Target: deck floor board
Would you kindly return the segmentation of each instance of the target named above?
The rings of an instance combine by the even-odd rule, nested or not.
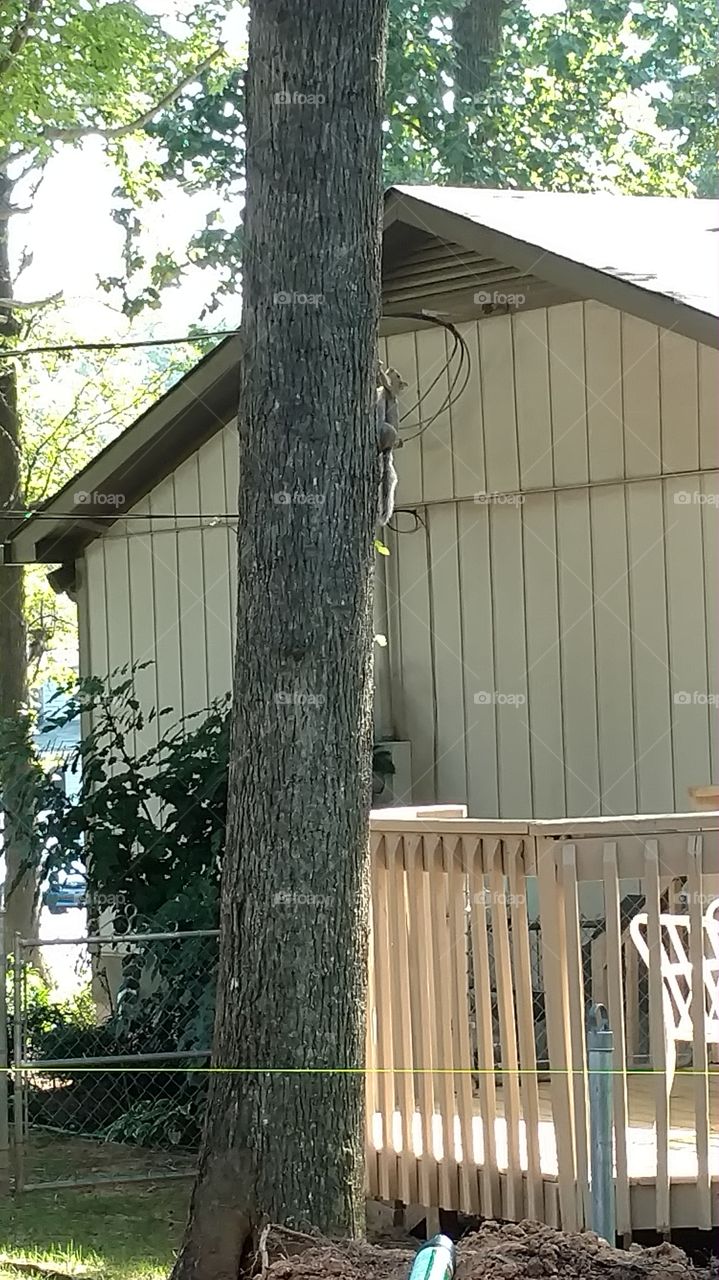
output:
[[[627,1148],[629,1177],[633,1180],[652,1180],[656,1175],[656,1141],[654,1099],[658,1077],[647,1071],[629,1075],[627,1081],[629,1118]],[[694,1116],[694,1076],[688,1072],[677,1072],[670,1099],[669,1174],[672,1180],[696,1179],[697,1161]],[[539,1081],[539,1132],[541,1171],[544,1176],[553,1177],[557,1175],[557,1153],[551,1101],[551,1086],[548,1078]],[[709,1083],[710,1109],[710,1170],[712,1177],[719,1179],[719,1071],[712,1070]],[[497,1077],[495,1134],[498,1168],[507,1169],[507,1134],[501,1078]],[[480,1166],[484,1163],[482,1120],[476,1098],[472,1129],[475,1163]],[[438,1161],[444,1156],[441,1117],[435,1112],[432,1126],[434,1155]],[[414,1151],[418,1157],[421,1153],[421,1127],[419,1113],[414,1114],[412,1127]],[[527,1146],[523,1115],[520,1121],[520,1159],[523,1170],[527,1168]],[[393,1141],[396,1151],[401,1148],[401,1123],[399,1114],[395,1112]],[[459,1120],[455,1115],[455,1154],[459,1161],[462,1155]],[[380,1117],[375,1115],[374,1144],[377,1149],[382,1147]]]

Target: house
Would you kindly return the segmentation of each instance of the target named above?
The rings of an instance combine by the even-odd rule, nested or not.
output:
[[[377,661],[377,731],[411,746],[413,804],[465,802],[474,816],[530,818],[681,811],[689,807],[688,788],[717,782],[719,674],[716,591],[719,576],[717,203],[703,200],[397,186],[388,191],[384,215],[382,357],[406,379],[397,513],[385,537],[392,555],[378,560],[377,629],[388,637]],[[6,561],[55,565],[50,579],[78,602],[81,672],[102,675],[128,662],[153,659],[138,681],[145,702],[191,713],[226,691],[231,684],[235,583],[237,337],[228,337],[12,536],[4,550]],[[149,746],[157,725],[147,724],[135,747]]]

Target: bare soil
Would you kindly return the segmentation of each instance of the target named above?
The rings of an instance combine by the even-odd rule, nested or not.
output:
[[[537,1223],[527,1222],[516,1225],[484,1224],[478,1232],[465,1237],[459,1242],[456,1280],[540,1280],[557,1277],[563,1280],[710,1280],[710,1271],[694,1267],[682,1251],[669,1243],[651,1248],[631,1247],[629,1251],[616,1250],[592,1233],[566,1234]],[[318,1242],[298,1250],[298,1242],[289,1240],[282,1232],[273,1232],[268,1239],[264,1274],[268,1280],[374,1280],[407,1280],[415,1250],[403,1245],[384,1246],[361,1243],[341,1244]]]

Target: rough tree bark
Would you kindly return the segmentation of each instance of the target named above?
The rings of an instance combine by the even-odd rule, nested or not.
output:
[[[185,1238],[174,1272],[175,1280],[236,1280],[248,1247],[264,1219],[351,1235],[363,1231],[364,1064],[368,815],[371,785],[372,536],[377,502],[374,415],[377,328],[380,310],[381,121],[386,0],[256,0],[251,9],[247,102],[247,165],[240,408],[239,579],[228,828],[221,893],[220,963],[213,1062],[205,1135]]]
[[[37,886],[34,871],[23,871],[28,859],[28,828],[23,822],[21,792],[17,770],[11,782],[4,774],[3,763],[0,759],[0,808],[3,814],[3,850],[6,862],[5,882],[8,938],[18,931],[25,936],[32,935],[37,913]],[[0,719],[15,715],[27,699],[26,633],[24,611],[23,571],[21,567],[0,565]],[[16,370],[14,360],[0,360],[0,547],[11,528],[19,523],[17,517],[5,516],[4,512],[21,509],[23,501],[20,464],[20,449]],[[9,244],[9,218],[2,213],[11,206],[12,182],[0,168],[0,299],[13,298],[13,279],[10,267]],[[9,344],[17,337],[19,325],[12,308],[2,307],[0,311],[0,348]]]

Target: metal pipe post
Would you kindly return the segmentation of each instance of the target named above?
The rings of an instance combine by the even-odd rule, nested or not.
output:
[[[603,1005],[592,1005],[587,1012],[587,1050],[590,1124],[591,1178],[591,1227],[598,1235],[614,1245],[616,1236],[613,1136],[613,1035],[609,1027],[607,1012]]]
[[[8,1176],[9,1144],[8,1080],[7,1002],[7,985],[8,970],[5,940],[5,910],[0,889],[0,1188],[6,1184]]]
[[[25,1107],[24,1098],[24,1081],[22,1065],[23,1057],[23,1031],[25,1012],[25,1004],[23,998],[23,980],[24,962],[22,940],[19,931],[15,936],[13,972],[13,1078],[14,1092],[13,1111],[14,1121],[13,1125],[15,1173],[15,1189],[17,1193],[23,1189],[24,1177]]]

